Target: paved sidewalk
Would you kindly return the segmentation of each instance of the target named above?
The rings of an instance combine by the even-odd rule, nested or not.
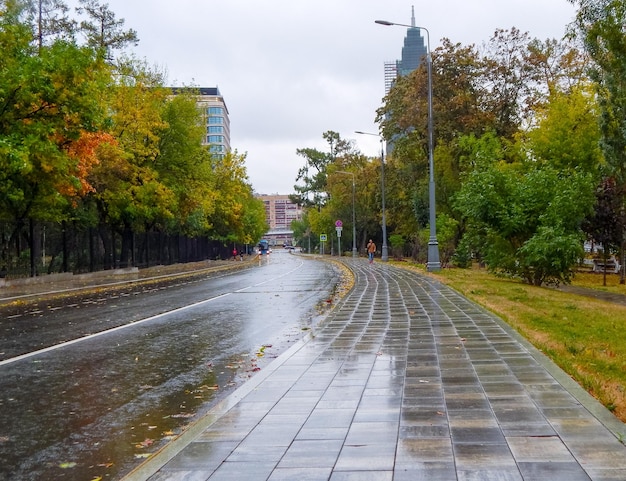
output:
[[[626,436],[626,427],[563,373],[492,314],[430,278],[377,262],[372,266],[362,259],[345,259],[356,273],[356,285],[318,330],[286,352],[168,446],[126,477],[124,481],[277,480],[384,481],[424,480],[467,481],[472,480],[535,481],[626,480],[626,448],[617,438]]]

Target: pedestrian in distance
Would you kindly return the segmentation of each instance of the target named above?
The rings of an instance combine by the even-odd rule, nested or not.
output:
[[[374,259],[374,255],[376,251],[376,246],[374,242],[370,239],[367,245],[367,251],[368,255],[369,263],[372,264]]]
[[[237,255],[238,253],[236,248],[233,248],[232,254],[233,256],[233,260],[237,260]]]

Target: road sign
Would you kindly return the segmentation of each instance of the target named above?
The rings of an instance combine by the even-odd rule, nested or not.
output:
[[[342,221],[340,220],[336,220],[335,224],[336,228],[341,228],[343,225]]]
[[[337,237],[341,237],[342,229],[341,225],[336,227]]]
[[[327,234],[320,234],[320,242],[326,242],[327,240]]]

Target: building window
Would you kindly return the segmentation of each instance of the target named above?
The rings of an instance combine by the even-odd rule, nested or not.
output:
[[[223,117],[215,116],[211,116],[209,117],[208,118],[208,123],[211,124],[222,124],[224,123],[224,119]]]
[[[214,115],[223,115],[224,112],[222,107],[209,107],[207,110],[207,112],[209,116]]]
[[[225,151],[225,149],[223,145],[218,145],[214,144],[209,146],[209,151],[213,153],[221,153]]]
[[[207,138],[207,142],[211,144],[218,143],[224,143],[224,136],[220,135],[209,135]]]
[[[207,128],[209,134],[220,134],[224,133],[224,128],[220,126],[209,126],[208,129]]]

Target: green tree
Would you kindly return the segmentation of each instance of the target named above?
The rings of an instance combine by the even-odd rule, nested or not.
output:
[[[511,165],[500,163],[471,173],[456,198],[456,204],[468,224],[469,236],[474,238],[490,269],[499,273],[518,277],[531,284],[568,282],[575,264],[582,254],[582,236],[581,225],[593,203],[594,180],[592,175],[578,171],[562,173],[550,167]]]
[[[583,225],[585,232],[596,242],[602,244],[602,253],[605,266],[603,274],[603,285],[606,286],[606,265],[609,254],[618,250],[621,244],[624,229],[626,226],[626,220],[624,217],[623,204],[624,194],[621,190],[622,186],[617,184],[614,178],[604,178],[597,188],[595,193],[596,197],[593,212],[588,215]]]
[[[213,212],[209,217],[210,227],[209,234],[211,238],[227,243],[245,243],[251,234],[245,230],[251,227],[244,224],[246,205],[250,203],[252,189],[249,183],[245,166],[245,156],[236,152],[226,153],[225,158],[215,162],[214,171],[216,189],[215,198],[215,207]]]
[[[84,35],[88,46],[96,50],[104,53],[107,59],[112,60],[112,50],[118,50],[130,45],[137,45],[139,41],[136,31],[132,29],[124,30],[124,26],[125,20],[116,18],[115,14],[109,9],[108,4],[99,2],[99,0],[79,0],[81,6],[77,10],[78,13],[86,16],[86,19],[80,22],[80,30]]]
[[[579,169],[598,175],[603,164],[603,157],[599,146],[600,136],[598,121],[597,106],[589,85],[583,85],[578,87],[572,87],[568,92],[556,91],[552,95],[548,104],[537,110],[536,117],[537,126],[528,132],[525,144],[529,151],[532,158],[541,163],[550,165],[558,170]]]
[[[626,34],[623,29],[626,22],[626,2],[622,0],[570,0],[574,5],[578,5],[577,20],[578,30],[582,37],[586,48],[593,62],[591,69],[591,77],[596,84],[600,116],[601,146],[608,168],[608,175],[615,178],[620,187],[620,192],[624,193],[626,184]],[[624,232],[621,247],[621,265],[626,261],[626,232]],[[621,269],[621,283],[626,282],[625,269]],[[622,210],[624,205],[624,199],[621,200]]]
[[[108,101],[110,114],[110,132],[118,142],[117,149],[107,151],[99,169],[94,174],[98,177],[94,181],[99,187],[94,195],[100,216],[100,233],[104,247],[111,244],[110,234],[122,235],[121,265],[128,265],[131,261],[133,234],[144,231],[145,226],[175,216],[172,207],[176,205],[174,193],[171,187],[161,181],[156,162],[159,152],[160,136],[167,127],[162,117],[163,107],[168,92],[162,86],[162,77],[139,62],[123,61],[116,66],[116,82],[109,91]]]
[[[216,196],[216,180],[213,171],[213,158],[206,147],[201,144],[206,131],[202,123],[202,118],[196,104],[196,89],[184,89],[164,103],[162,113],[163,127],[159,134],[157,152],[153,165],[158,174],[160,180],[172,190],[175,200],[169,208],[175,216],[168,223],[157,225],[160,230],[166,225],[171,225],[173,231],[192,236],[204,235],[210,228],[209,218],[213,215]]]
[[[0,187],[0,211],[5,219],[10,220],[14,228],[10,238],[12,243],[25,224],[46,220],[57,222],[66,218],[69,199],[61,193],[80,183],[78,159],[67,154],[69,146],[86,131],[96,131],[104,120],[104,110],[100,95],[110,80],[109,69],[95,56],[93,51],[62,40],[56,40],[51,45],[38,48],[33,40],[33,32],[30,25],[19,20],[23,10],[7,2],[0,10],[0,47],[3,53],[0,63],[0,97],[2,104],[0,111],[0,169],[2,180]],[[35,256],[32,227],[29,238],[31,245],[31,259]],[[31,261],[31,274],[35,274],[35,264]]]
[[[342,139],[338,133],[331,131],[326,131],[322,136],[329,146],[329,152],[323,152],[313,148],[307,148],[297,149],[296,153],[305,159],[305,165],[299,169],[295,182],[302,182],[293,186],[296,194],[291,200],[301,205],[308,207],[314,206],[319,209],[324,205],[328,197],[326,188],[327,178],[327,174],[326,170],[329,164],[338,158],[354,151],[353,143],[349,140]]]
[[[35,29],[35,41],[39,49],[45,44],[58,39],[73,40],[76,27],[76,22],[68,16],[69,8],[62,0],[26,0],[25,2],[28,13],[32,17],[31,21]]]

